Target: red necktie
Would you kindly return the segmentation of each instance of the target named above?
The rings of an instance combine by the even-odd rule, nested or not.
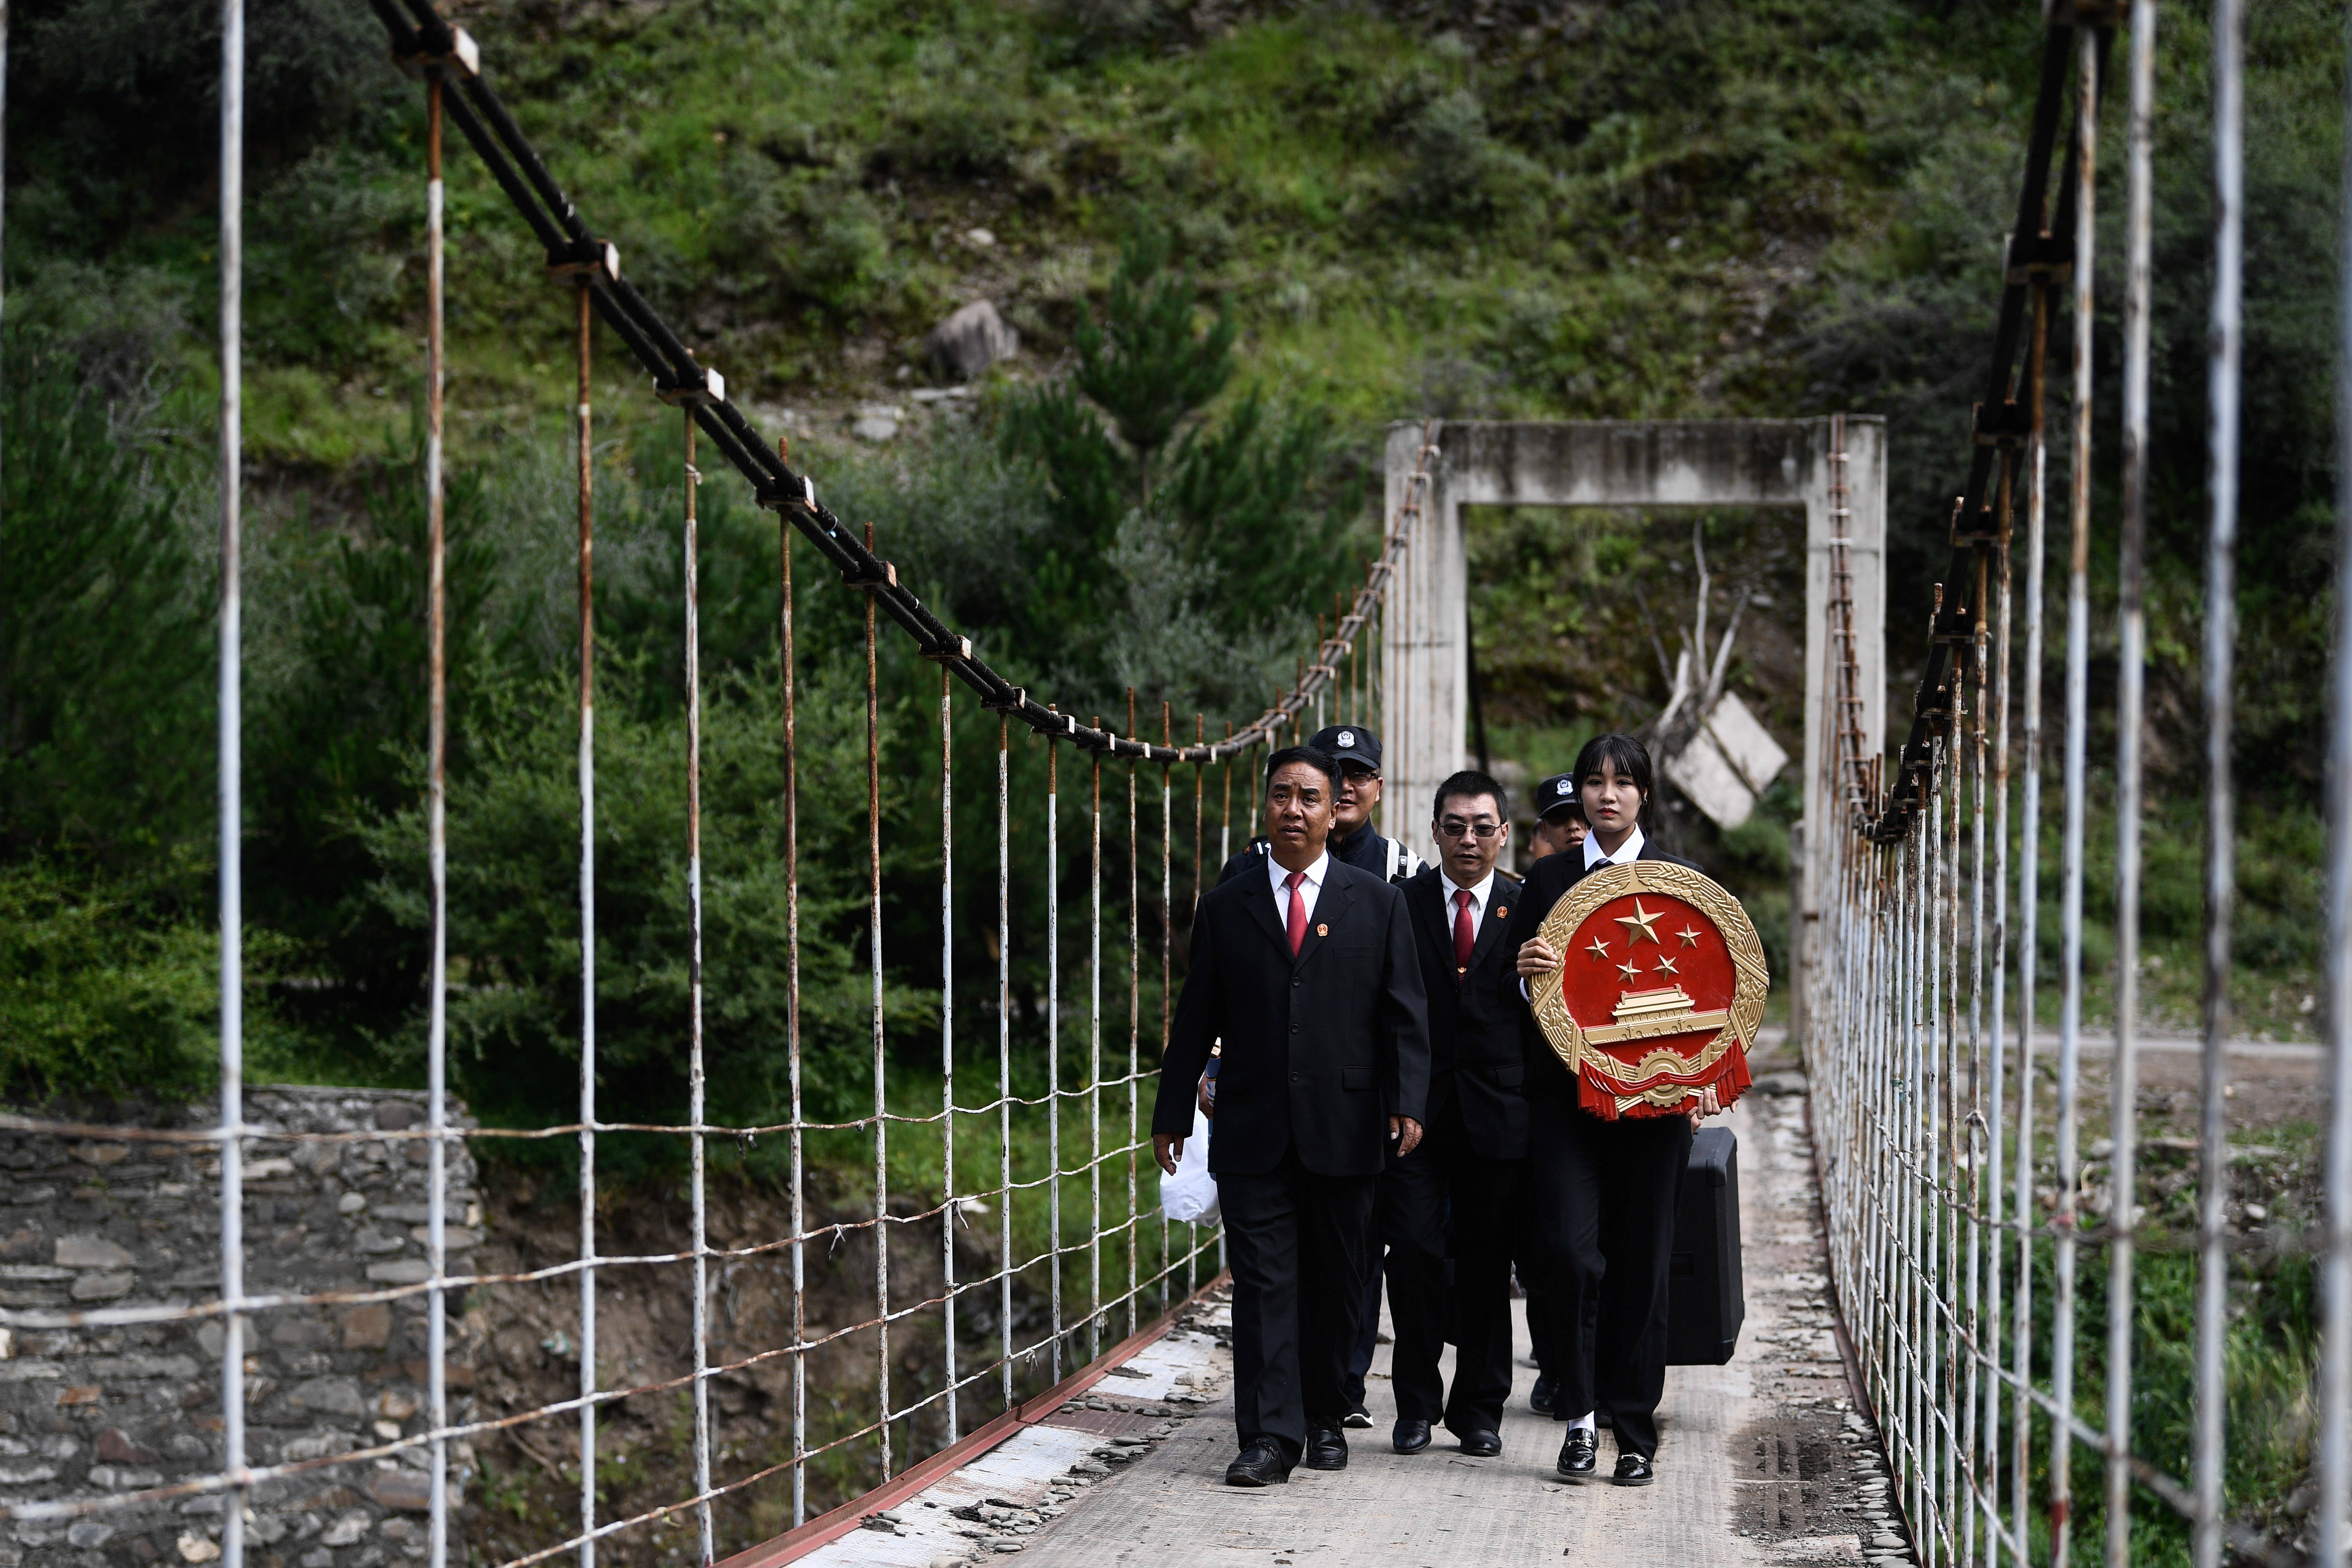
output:
[[[1301,889],[1307,875],[1302,871],[1292,871],[1287,874],[1285,885],[1288,891],[1287,934],[1291,950],[1295,958],[1302,948],[1307,928],[1303,895]]]
[[[1473,952],[1475,941],[1475,929],[1473,913],[1474,895],[1470,889],[1457,889],[1454,895],[1457,912],[1454,929],[1454,946],[1457,967],[1456,983],[1461,985]]]

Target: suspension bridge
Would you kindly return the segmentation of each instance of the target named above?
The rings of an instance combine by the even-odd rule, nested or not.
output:
[[[2352,721],[2330,734],[2326,1043],[2296,1058],[2324,1125],[2313,1237],[2322,1315],[2309,1393],[2310,1497],[2301,1524],[2247,1515],[2232,1498],[2226,1355],[2238,1225],[2229,1117],[2234,1079],[2267,1059],[2231,1040],[2227,992],[2234,873],[2231,742],[2243,172],[2241,0],[2215,0],[2214,266],[2204,644],[2207,975],[2198,1040],[2143,1041],[2137,1018],[2155,0],[2064,0],[2045,6],[2046,34],[1994,334],[1936,582],[1885,581],[1882,450],[1871,421],[1834,416],[1788,433],[1787,471],[1748,465],[1752,493],[1651,492],[1808,506],[1804,879],[1792,940],[1793,1035],[1759,1049],[1759,1089],[1732,1113],[1747,1167],[1749,1331],[1727,1368],[1679,1369],[1665,1408],[1662,1485],[1652,1493],[1573,1495],[1547,1481],[1549,1428],[1516,1400],[1497,1459],[1368,1455],[1275,1494],[1225,1492],[1220,1244],[1157,1211],[1139,1110],[1156,1077],[1141,996],[1155,963],[1161,996],[1176,969],[1170,935],[1213,868],[1246,832],[1254,754],[1331,720],[1391,735],[1411,782],[1459,763],[1459,507],[1505,493],[1535,503],[1592,504],[1522,484],[1519,435],[1418,420],[1391,435],[1388,517],[1353,599],[1266,710],[1214,737],[1129,702],[1121,724],[1014,686],[926,605],[738,406],[625,271],[493,88],[486,52],[425,0],[373,0],[395,63],[421,84],[425,129],[430,728],[425,784],[432,919],[423,1115],[373,1129],[311,1132],[255,1118],[242,1079],[240,293],[244,100],[242,0],[226,0],[221,86],[220,1100],[209,1125],[90,1126],[11,1115],[0,1129],[141,1149],[217,1173],[217,1276],[121,1304],[0,1306],[0,1370],[60,1379],[70,1357],[200,1341],[217,1381],[184,1401],[185,1434],[152,1468],[62,1485],[27,1469],[0,1473],[12,1562],[110,1561],[100,1547],[162,1538],[188,1563],[961,1562],[1017,1551],[1053,1563],[1571,1561],[1643,1550],[1682,1563],[2136,1561],[2151,1517],[2185,1521],[2192,1560],[2344,1564],[2352,1527]],[[512,1129],[465,1121],[446,1084],[449,993],[443,160],[450,129],[479,159],[577,303],[580,1110],[574,1122]],[[608,1120],[597,1099],[592,323],[600,321],[676,409],[686,440],[679,482],[687,741],[688,1119],[680,1125]],[[790,1120],[772,1126],[711,1123],[705,1114],[697,486],[703,442],[777,524]],[[839,1122],[803,1116],[796,605],[803,593],[862,596],[870,1112]],[[2099,121],[2120,97],[2126,121],[2114,1028],[2084,1026]],[[937,668],[942,920],[937,1104],[893,1093],[890,1062],[905,1051],[885,983],[880,742],[885,638],[904,638]],[[415,1277],[333,1291],[248,1290],[250,1175],[364,1145],[425,1168]],[[269,1419],[275,1330],[299,1313],[386,1307],[416,1328],[421,1405],[366,1442],[313,1452]],[[2194,1410],[2186,1464],[2159,1465],[2136,1439],[2153,1347],[2133,1296],[2136,1265],[2156,1236],[2142,1085],[2169,1075],[2194,1093],[2196,1136],[2163,1142],[2187,1157],[2197,1287],[2186,1396]],[[553,1139],[576,1146],[579,1230],[570,1258],[529,1268],[469,1272],[453,1242],[449,1175],[469,1144]],[[450,1324],[465,1300],[503,1291],[567,1292],[577,1394],[513,1410],[473,1396]],[[478,1447],[509,1434],[571,1458],[577,1507],[520,1550],[486,1553],[469,1533]],[[677,1140],[688,1156],[683,1245],[638,1253],[600,1235],[599,1139],[620,1132]],[[599,1421],[624,1407],[680,1410],[691,1477],[660,1505],[608,1511]],[[786,1222],[775,1233],[715,1242],[708,1221],[714,1143],[782,1141],[790,1148]],[[681,1372],[623,1376],[599,1353],[599,1291],[670,1292],[688,1304]],[[352,1496],[361,1477],[414,1471],[423,1532],[377,1542],[271,1522]],[[976,999],[996,1070],[972,1081],[974,998],[955,994],[960,894],[994,878],[994,994]],[[1042,954],[1054,1044],[1042,1088],[1015,1082],[1009,955]],[[1881,610],[1927,624],[1899,747],[1882,721]],[[749,1340],[713,1309],[730,1270],[778,1269],[790,1320]],[[856,1321],[818,1321],[807,1310],[814,1270],[847,1243],[871,1265]],[[862,1139],[861,1217],[810,1195],[809,1143]],[[713,1397],[728,1379],[781,1374],[788,1394],[765,1431],[748,1433]],[[992,862],[955,858],[960,759],[965,810],[993,808]],[[938,1148],[940,1185],[893,1191],[892,1140]],[[2065,324],[2069,428],[2045,419],[2053,328]],[[2045,874],[2055,879],[2061,959],[2041,973]],[[997,720],[973,787],[967,703]],[[2352,713],[2352,643],[2338,646],[2332,710]],[[1017,799],[1015,753],[1043,757],[1041,799]],[[1035,879],[1046,913],[1017,927],[1010,889]],[[940,1374],[912,1377],[898,1351],[937,1346]],[[822,1477],[879,1480],[829,1510]],[[2045,481],[2060,437],[2070,489],[2055,504]],[[830,575],[812,587],[793,569],[812,552]],[[2060,853],[2041,860],[2055,795]]]

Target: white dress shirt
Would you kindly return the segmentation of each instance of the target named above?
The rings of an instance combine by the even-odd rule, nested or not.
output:
[[[1595,836],[1589,833],[1582,847],[1586,872],[1604,864],[1626,864],[1637,859],[1645,842],[1643,833],[1636,823],[1613,856],[1602,851]],[[1528,981],[1523,976],[1519,982],[1522,997],[1531,999],[1531,991]]]
[[[1644,845],[1644,837],[1637,823],[1633,827],[1614,855],[1604,853],[1600,847],[1597,837],[1589,833],[1583,843],[1583,863],[1587,871],[1603,864],[1626,864],[1638,858]]]
[[[1444,880],[1445,930],[1450,942],[1458,910],[1457,892],[1466,890],[1472,895],[1471,915],[1474,942],[1483,927],[1496,881],[1495,874],[1491,869],[1486,878],[1467,889],[1464,889],[1448,876]]]
[[[1320,889],[1328,873],[1330,859],[1328,850],[1305,869],[1305,879],[1297,889],[1297,896],[1303,900],[1305,918],[1310,928]],[[1278,919],[1287,930],[1293,894],[1286,882],[1292,873],[1268,855],[1266,861]]]

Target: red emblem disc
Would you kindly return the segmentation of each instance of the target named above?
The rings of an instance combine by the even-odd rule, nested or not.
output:
[[[1537,1016],[1553,1047],[1580,1080],[1581,1105],[1604,1118],[1678,1114],[1695,1091],[1710,1085],[1727,1108],[1751,1081],[1744,1057],[1760,1022],[1769,980],[1759,942],[1738,900],[1701,873],[1663,861],[1638,861],[1600,868],[1570,888],[1542,923],[1541,934],[1564,962],[1533,988]]]

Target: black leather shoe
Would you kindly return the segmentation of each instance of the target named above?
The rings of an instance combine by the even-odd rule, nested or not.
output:
[[[1277,1444],[1269,1439],[1262,1439],[1250,1445],[1229,1466],[1223,1480],[1230,1486],[1255,1488],[1286,1483],[1291,1466]]]
[[[1318,1470],[1339,1470],[1346,1468],[1349,1460],[1349,1447],[1338,1423],[1322,1422],[1308,1424],[1303,1462],[1307,1468]]]
[[[1652,1461],[1639,1455],[1627,1453],[1618,1456],[1613,1478],[1614,1483],[1622,1486],[1646,1486],[1654,1483],[1654,1476]]]
[[[1572,1482],[1586,1483],[1595,1479],[1597,1468],[1597,1443],[1595,1431],[1580,1427],[1570,1429],[1560,1450],[1556,1465],[1557,1472]]]
[[[1432,1442],[1432,1426],[1427,1420],[1400,1419],[1395,1425],[1392,1439],[1395,1451],[1401,1454],[1413,1454],[1426,1449]]]
[[[1362,1404],[1359,1403],[1341,1419],[1340,1426],[1347,1428],[1370,1430],[1375,1423]]]
[[[1475,1430],[1461,1436],[1460,1447],[1462,1452],[1472,1457],[1486,1458],[1498,1456],[1502,1450],[1498,1435],[1493,1431]]]
[[[1538,1375],[1529,1394],[1529,1407],[1538,1414],[1550,1414],[1554,1412],[1557,1394],[1557,1384],[1549,1375]]]

